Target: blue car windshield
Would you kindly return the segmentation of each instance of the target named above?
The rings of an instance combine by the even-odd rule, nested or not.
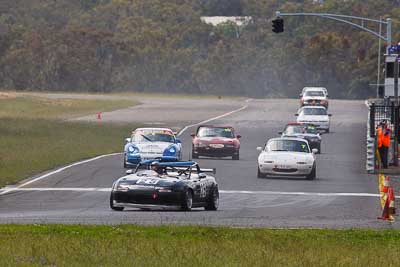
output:
[[[156,131],[136,131],[132,136],[132,142],[136,143],[151,142],[162,142],[175,143],[175,139],[174,135],[168,132]]]

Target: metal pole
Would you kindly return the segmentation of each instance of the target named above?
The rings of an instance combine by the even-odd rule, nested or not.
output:
[[[387,24],[386,30],[387,30],[386,36],[387,42],[387,54],[389,54],[389,47],[391,46],[392,42],[391,34],[392,22],[391,18],[387,18],[386,20]]]
[[[381,38],[377,38],[379,39],[378,46],[378,60],[377,77],[377,85],[376,90],[377,98],[379,98],[379,94],[380,80],[380,74],[381,56]],[[382,23],[380,23],[379,26],[379,35],[381,35],[382,27]],[[381,22],[381,18],[380,16],[380,20]]]
[[[399,131],[398,133],[399,115],[399,107],[397,104],[394,108],[394,115],[395,121],[391,123],[393,123],[394,130],[393,128],[392,130],[394,134],[393,147],[393,153],[394,161],[393,159],[394,166],[399,166],[398,155],[398,137]]]
[[[394,101],[396,101],[391,105],[394,105],[393,112],[394,110],[394,121],[392,121],[393,126],[394,124],[394,128],[396,128],[398,121],[398,116],[396,115],[398,107],[398,86],[399,70],[399,66],[398,59],[396,56],[396,59],[394,63],[394,97],[395,97]],[[398,145],[396,141],[396,137],[394,134],[393,151],[393,160],[394,166],[398,166]],[[396,133],[396,129],[393,129],[392,130],[395,135]]]

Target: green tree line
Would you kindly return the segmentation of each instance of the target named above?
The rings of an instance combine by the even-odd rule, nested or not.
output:
[[[0,1],[0,88],[7,89],[45,91],[75,91],[96,92],[133,91],[230,95],[241,95],[261,97],[296,97],[303,86],[326,86],[333,98],[363,98],[375,95],[375,87],[368,85],[376,82],[377,69],[378,41],[376,37],[343,24],[314,17],[285,17],[285,32],[277,35],[271,31],[271,20],[277,10],[284,12],[323,12],[352,15],[373,18],[400,17],[399,1],[381,0],[328,0],[321,2],[309,0],[286,1],[272,0],[29,0]],[[228,22],[214,27],[201,21],[200,16],[252,16],[252,22],[240,27]],[[397,31],[398,25],[394,19],[393,40],[398,41]],[[377,25],[365,23],[371,27],[377,30]],[[384,42],[380,52],[384,53]]]

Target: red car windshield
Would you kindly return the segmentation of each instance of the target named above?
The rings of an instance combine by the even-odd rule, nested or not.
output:
[[[200,127],[197,133],[197,136],[200,137],[217,137],[234,138],[233,128],[213,127]]]

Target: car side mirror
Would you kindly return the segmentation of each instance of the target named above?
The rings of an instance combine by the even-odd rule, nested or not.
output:
[[[126,143],[130,143],[131,142],[131,138],[126,138],[125,141]]]
[[[190,136],[193,138],[196,136],[193,132]]]
[[[262,147],[258,147],[256,148],[258,152],[259,150],[261,152],[262,151]]]
[[[295,116],[299,116],[298,112],[297,114],[296,112]]]
[[[131,169],[130,169],[126,171],[127,176],[128,175],[133,174],[133,170]]]
[[[313,154],[317,154],[318,153],[318,149],[314,148],[313,147],[312,152]]]
[[[279,132],[277,133],[281,135],[284,133],[281,131]]]
[[[242,136],[238,134],[236,137],[238,139],[240,139]]]
[[[208,176],[204,173],[199,173],[198,176],[199,179],[203,179],[207,177]]]
[[[331,115],[333,114],[328,114],[329,117],[333,116]]]
[[[178,138],[176,138],[175,141],[176,144],[180,144],[183,142]]]

